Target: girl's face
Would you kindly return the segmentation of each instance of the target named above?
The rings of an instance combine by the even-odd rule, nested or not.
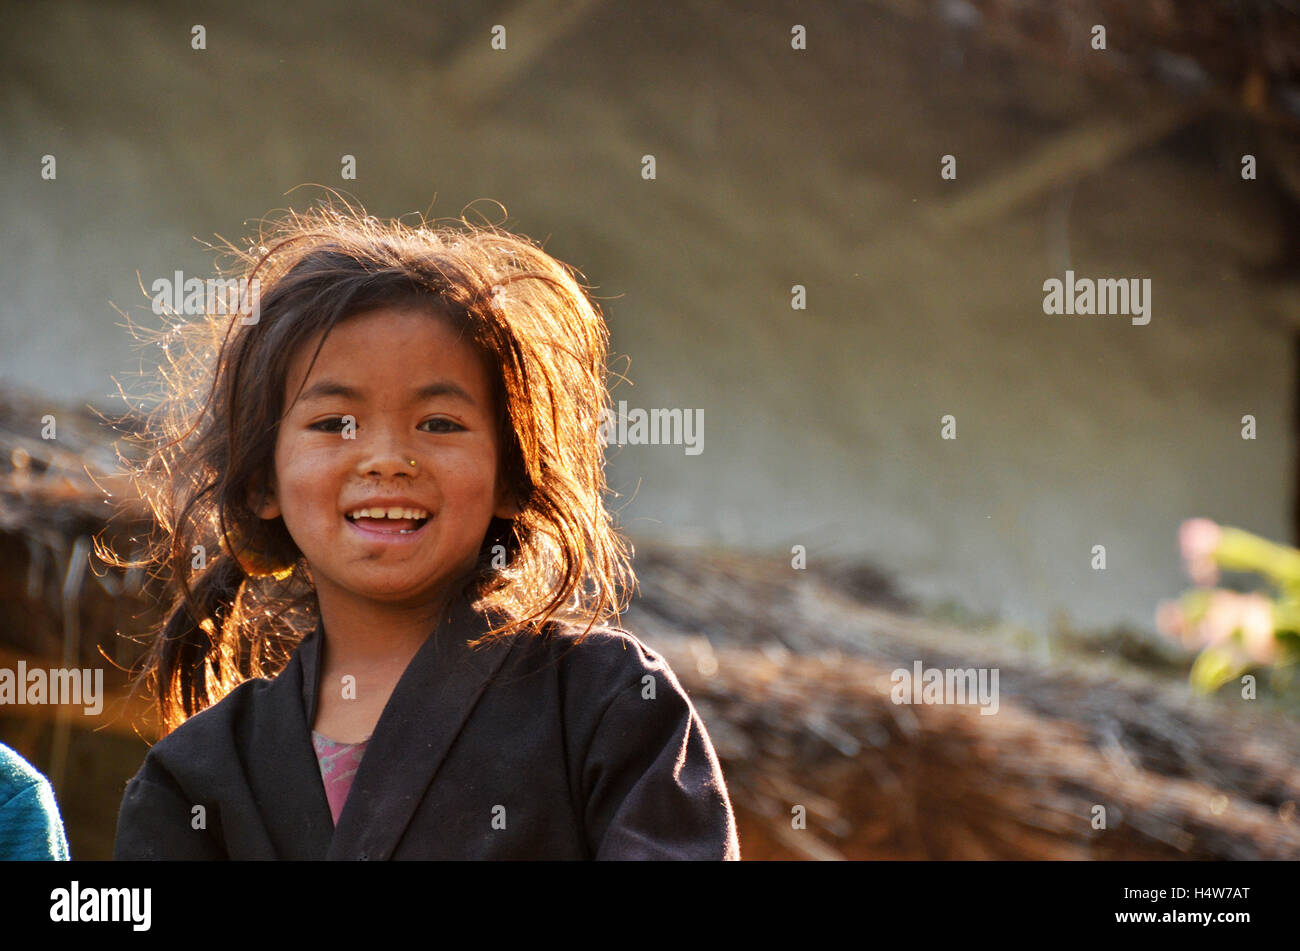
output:
[[[333,328],[303,384],[319,335],[302,346],[289,363],[285,402],[303,389],[281,422],[277,437],[271,495],[258,514],[267,519],[279,516],[307,560],[323,614],[329,605],[411,607],[438,606],[452,584],[473,568],[493,515],[508,519],[518,512],[499,483],[499,452],[490,371],[481,355],[442,319],[425,310],[384,308],[352,316]],[[351,518],[359,509],[421,510],[424,520]]]

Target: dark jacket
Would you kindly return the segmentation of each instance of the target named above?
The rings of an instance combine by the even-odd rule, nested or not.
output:
[[[119,813],[115,859],[739,859],[739,846],[724,780],[706,728],[666,662],[626,631],[596,628],[579,644],[570,628],[550,624],[545,635],[517,634],[471,652],[464,642],[488,629],[484,617],[462,602],[420,648],[403,674],[376,724],[335,829],[310,736],[317,701],[323,632],[320,625],[303,640],[277,678],[250,680],[155,744],[127,788]]]

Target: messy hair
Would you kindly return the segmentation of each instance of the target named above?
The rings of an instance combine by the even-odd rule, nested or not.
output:
[[[520,631],[538,633],[553,618],[592,627],[623,611],[633,578],[627,545],[608,514],[600,426],[610,398],[606,386],[608,332],[601,314],[574,271],[525,238],[490,224],[381,221],[335,199],[304,213],[288,211],[262,221],[251,247],[222,246],[234,264],[222,272],[261,290],[255,320],[243,309],[208,306],[203,317],[178,320],[159,334],[166,357],[156,377],[162,386],[144,420],[130,474],[159,527],[144,561],[126,562],[103,549],[99,555],[112,563],[150,565],[174,593],[140,671],[154,689],[163,734],[249,678],[277,673],[318,609],[307,565],[281,519],[261,519],[256,501],[270,485],[278,427],[284,418],[287,371],[298,348],[321,333],[312,364],[332,327],[351,316],[382,307],[418,306],[454,323],[489,362],[495,392],[502,481],[519,510],[511,519],[493,518],[462,596],[470,597],[494,619],[482,641]],[[249,548],[283,570],[251,572],[230,538],[249,540]]]

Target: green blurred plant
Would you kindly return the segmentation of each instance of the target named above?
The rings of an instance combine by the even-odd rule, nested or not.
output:
[[[1245,531],[1200,518],[1185,521],[1179,530],[1180,547],[1189,575],[1197,587],[1184,593],[1177,601],[1163,601],[1157,610],[1156,624],[1161,633],[1198,653],[1190,673],[1192,687],[1209,694],[1255,668],[1270,668],[1275,685],[1293,686],[1300,653],[1300,550],[1278,544]],[[1267,581],[1267,589],[1244,594],[1216,587],[1220,570],[1257,573]]]

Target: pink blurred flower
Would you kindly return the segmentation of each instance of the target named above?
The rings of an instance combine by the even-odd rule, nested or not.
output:
[[[1202,586],[1213,586],[1218,580],[1218,567],[1214,560],[1214,554],[1220,542],[1222,533],[1221,527],[1211,520],[1203,518],[1195,518],[1184,521],[1180,527],[1179,538],[1181,550],[1189,575],[1195,584]]]
[[[1163,602],[1158,610],[1157,623],[1163,632],[1179,639],[1186,648],[1194,650],[1231,641],[1234,634],[1240,632],[1242,649],[1251,660],[1265,664],[1273,662],[1277,654],[1273,605],[1269,598],[1260,593],[1242,594],[1225,590],[1212,591],[1204,616],[1195,624],[1190,626],[1180,607],[1175,602]]]
[[[1156,626],[1159,632],[1169,638],[1181,642],[1187,629],[1187,619],[1180,603],[1176,601],[1162,601],[1158,606],[1156,616]]]
[[[1197,627],[1197,646],[1207,646],[1217,644],[1227,640],[1239,626],[1241,614],[1239,596],[1234,592],[1223,590],[1216,590],[1210,596],[1210,600],[1205,614]]]
[[[1272,601],[1262,594],[1254,593],[1242,597],[1240,601],[1240,626],[1243,644],[1246,652],[1253,660],[1265,664],[1271,663],[1276,657],[1277,647]]]

